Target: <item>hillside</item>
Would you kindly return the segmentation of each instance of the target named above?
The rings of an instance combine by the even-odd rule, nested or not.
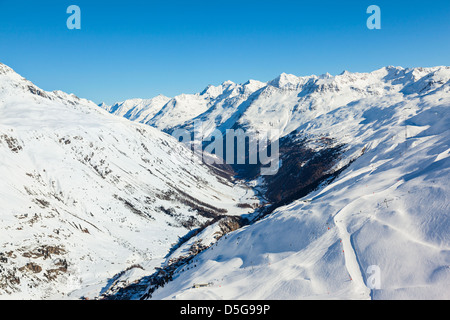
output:
[[[449,173],[450,165],[450,67],[415,68],[387,67],[368,73],[343,72],[339,75],[299,76],[283,74],[268,82],[251,80],[241,85],[228,81],[195,94],[183,94],[173,98],[131,99],[107,107],[60,91],[47,92],[0,64],[0,197],[0,298],[181,299],[450,299],[450,259]],[[169,135],[176,129],[185,129],[191,133],[200,120],[203,138],[232,129],[241,129],[253,139],[267,135],[279,145],[278,169],[271,175],[260,175],[261,164],[206,165],[184,145]]]
[[[171,281],[158,288],[147,298],[158,299],[449,299],[450,267],[450,203],[449,199],[450,151],[450,67],[426,69],[385,68],[370,74],[360,75],[346,74],[321,80],[324,85],[305,85],[309,80],[290,77],[276,82],[277,87],[264,89],[272,91],[274,123],[283,116],[282,110],[298,110],[280,122],[289,134],[284,137],[291,141],[300,140],[311,148],[321,148],[321,136],[346,146],[336,166],[344,169],[338,176],[326,181],[305,196],[274,208],[273,212],[254,223],[231,233],[193,258],[192,263],[175,269]],[[256,128],[265,121],[261,118],[268,106],[257,108],[258,104],[253,102],[256,112],[250,112],[251,106],[239,117],[239,125]],[[381,78],[390,85],[367,85],[374,77]],[[372,93],[362,92],[362,85],[372,88]],[[280,83],[287,97],[281,101]],[[196,283],[210,284],[201,288],[193,288]],[[299,99],[305,103],[296,106],[294,101]],[[299,98],[299,91],[309,93]],[[352,81],[352,89],[347,88]]]
[[[260,203],[252,191],[231,177],[215,175],[213,170],[193,158],[192,152],[171,137],[153,128],[111,115],[92,102],[60,91],[46,92],[0,63],[0,173],[2,177],[0,187],[0,296],[8,298],[78,298],[83,295],[98,296],[104,291],[115,274],[130,268],[136,273],[152,272],[179,239],[205,223],[227,216],[246,214],[251,206]],[[247,202],[247,207],[237,206]]]

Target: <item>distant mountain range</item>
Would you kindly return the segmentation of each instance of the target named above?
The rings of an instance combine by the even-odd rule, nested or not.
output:
[[[387,67],[371,72],[299,77],[284,73],[268,83],[252,80],[242,84],[227,81],[217,86],[209,86],[198,94],[184,94],[170,98],[161,95],[151,99],[130,99],[107,107],[60,91],[46,92],[20,76],[7,66],[0,64],[0,242],[0,298],[141,299],[449,299],[450,267],[450,185],[450,67],[415,68]],[[261,164],[236,164],[210,165],[200,161],[190,148],[170,135],[178,129],[193,133],[195,123],[202,123],[200,137],[209,139],[216,129],[224,134],[231,129],[241,129],[251,137],[268,136],[279,143],[279,167],[276,174],[264,176],[259,171]]]

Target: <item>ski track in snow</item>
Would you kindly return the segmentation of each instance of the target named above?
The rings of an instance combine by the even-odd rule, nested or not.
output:
[[[342,208],[335,216],[333,221],[338,229],[339,237],[342,241],[343,251],[345,259],[345,265],[350,276],[350,280],[355,283],[359,291],[361,291],[363,295],[367,296],[369,295],[368,288],[367,288],[361,271],[362,267],[360,265],[358,261],[356,252],[352,244],[351,235],[347,230],[348,220],[348,215],[354,213],[353,208],[355,201]]]

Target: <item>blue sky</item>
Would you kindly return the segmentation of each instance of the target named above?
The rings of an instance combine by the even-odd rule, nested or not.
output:
[[[62,90],[99,103],[103,101],[110,103],[136,97],[149,98],[161,93],[168,96],[198,92],[209,84],[217,85],[228,79],[241,84],[251,78],[267,82],[283,72],[300,76],[325,73],[338,74],[345,70],[356,72],[367,72],[389,65],[408,67],[450,65],[450,1],[377,1],[300,1],[275,0],[243,1],[232,0],[222,1],[86,1],[82,0],[26,1],[0,0],[0,60],[45,90]],[[70,30],[66,27],[67,7],[73,4],[81,7],[81,30]],[[374,4],[381,8],[381,30],[370,30],[366,27],[367,7]]]

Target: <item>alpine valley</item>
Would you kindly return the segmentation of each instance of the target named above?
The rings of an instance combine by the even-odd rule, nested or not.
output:
[[[450,67],[411,68],[387,67],[368,73],[344,73],[300,77],[284,73],[269,82],[250,80],[241,85],[228,80],[217,86],[210,85],[198,94],[182,94],[172,98],[161,95],[151,99],[132,99],[109,105],[96,103],[59,91],[45,92],[4,64],[0,65],[0,299],[395,299],[450,299]],[[201,137],[208,139],[216,132],[240,129],[252,137],[268,136],[279,144],[278,170],[271,175],[261,175],[261,164],[206,164],[190,147],[172,136],[177,129],[193,133],[196,123],[201,123]]]

